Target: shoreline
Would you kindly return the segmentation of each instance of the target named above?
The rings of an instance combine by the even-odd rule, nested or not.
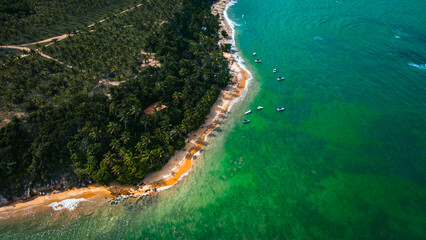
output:
[[[230,73],[234,76],[231,82],[225,89],[221,90],[219,97],[213,105],[204,123],[199,129],[188,134],[185,146],[182,150],[177,151],[170,159],[167,164],[157,171],[149,174],[142,180],[145,185],[141,187],[129,186],[125,186],[114,184],[108,187],[104,186],[94,185],[82,188],[76,188],[58,193],[44,196],[39,196],[27,201],[16,201],[0,208],[0,221],[4,219],[25,215],[26,210],[30,209],[43,209],[55,206],[64,202],[64,208],[73,210],[81,199],[89,200],[96,198],[105,198],[101,204],[107,203],[107,198],[113,197],[112,191],[127,192],[127,195],[121,195],[126,199],[130,197],[141,199],[161,191],[166,190],[174,186],[192,170],[195,161],[208,140],[208,136],[226,119],[229,112],[235,103],[240,101],[247,91],[247,87],[253,76],[244,65],[240,56],[236,53],[233,54],[224,52],[223,55],[229,62]],[[229,7],[236,3],[232,0],[220,0],[212,5],[211,10],[213,15],[219,14],[220,28],[219,32],[223,30],[227,31],[230,37],[226,38],[220,37],[219,44],[228,43],[235,49],[235,36],[234,23],[228,18],[227,11]],[[68,208],[65,205],[65,200],[76,201]]]

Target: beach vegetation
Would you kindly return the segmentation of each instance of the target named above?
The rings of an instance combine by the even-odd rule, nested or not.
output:
[[[229,36],[226,30],[222,30],[221,33],[221,35],[225,38],[227,38]]]
[[[89,181],[107,184],[116,181],[122,184],[136,184],[149,173],[162,167],[176,151],[183,147],[188,133],[199,128],[231,76],[226,70],[228,63],[220,50],[214,49],[219,39],[219,28],[218,17],[210,14],[210,0],[153,0],[141,1],[142,5],[125,14],[113,16],[89,30],[74,31],[73,36],[48,46],[39,46],[41,50],[55,57],[63,63],[41,57],[36,51],[29,52],[30,56],[20,58],[12,57],[0,60],[0,112],[22,112],[19,116],[8,119],[9,123],[0,128],[0,192],[7,196],[20,195],[25,188],[45,185],[66,175],[72,175],[78,181]],[[147,114],[143,111],[154,103],[167,106],[164,110]],[[145,61],[160,63],[155,66],[144,66]],[[28,9],[21,14],[31,14],[33,10]],[[3,41],[16,41],[11,38],[7,39],[3,36]],[[206,31],[199,31],[205,25]]]
[[[228,43],[223,44],[221,46],[221,50],[224,52],[230,52],[231,48],[232,45]]]

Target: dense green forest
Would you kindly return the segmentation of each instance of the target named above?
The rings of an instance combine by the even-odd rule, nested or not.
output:
[[[22,53],[22,51],[14,49],[12,49],[0,48],[0,61],[1,61],[8,58],[10,56],[17,56]]]
[[[111,16],[115,13],[144,1],[134,0],[35,0],[0,0],[0,34],[0,45],[13,44],[19,44],[33,42],[47,38],[71,32],[76,29],[81,29],[103,18]]]
[[[42,57],[34,53],[29,56],[22,58],[9,58],[1,62],[0,69],[0,112],[2,121],[7,113],[27,113],[38,109],[55,100],[60,97],[71,96],[78,93],[92,89],[98,82],[87,73],[83,73],[74,69],[67,68],[63,65],[51,60]]]
[[[142,1],[142,6],[98,24],[90,31],[80,31],[72,37],[41,49],[73,67],[69,68],[52,60],[43,59],[35,52],[24,58],[9,58],[0,61],[1,109],[18,108],[28,116],[20,119],[14,117],[10,123],[0,129],[0,192],[8,196],[21,193],[27,187],[37,187],[71,173],[78,181],[92,180],[105,185],[115,180],[123,184],[133,184],[138,182],[148,173],[162,167],[176,150],[183,147],[188,133],[200,127],[214,102],[231,77],[227,70],[228,63],[217,46],[219,35],[218,17],[210,13],[211,0],[152,0]],[[154,103],[167,105],[166,110],[145,114],[143,110]],[[142,63],[147,61],[146,53],[151,53],[161,66],[140,67]],[[119,86],[101,87],[99,82],[117,80],[123,81]],[[100,1],[106,4],[112,1]]]

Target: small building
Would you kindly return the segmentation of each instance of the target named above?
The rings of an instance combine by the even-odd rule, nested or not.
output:
[[[144,110],[144,113],[149,115],[154,113],[155,112],[163,111],[163,110],[168,107],[164,105],[158,105],[158,103],[153,103]]]

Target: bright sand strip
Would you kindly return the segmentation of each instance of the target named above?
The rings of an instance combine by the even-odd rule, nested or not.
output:
[[[189,137],[186,140],[186,144],[183,150],[177,151],[165,166],[159,171],[150,174],[142,181],[147,185],[137,190],[133,190],[134,186],[118,186],[116,185],[110,188],[126,189],[129,193],[139,196],[147,193],[154,194],[153,189],[159,191],[167,189],[176,184],[183,177],[187,175],[192,168],[193,162],[200,151],[205,144],[208,136],[216,127],[220,125],[227,116],[227,113],[235,100],[240,97],[246,87],[246,81],[250,79],[251,75],[246,71],[235,61],[234,56],[229,53],[224,53],[230,64],[231,73],[234,77],[232,82],[235,84],[230,84],[226,89],[222,90],[217,101],[212,107],[210,112],[201,128],[193,132],[189,133]],[[96,197],[105,202],[104,197],[112,197],[111,191],[107,190],[111,187],[101,186],[93,186],[85,188],[75,189],[62,192],[57,194],[45,196],[40,196],[32,200],[25,202],[17,202],[11,205],[0,208],[0,220],[5,218],[20,211],[28,209],[28,207],[37,205],[37,208],[46,207],[55,202],[60,202],[66,199],[82,199],[92,199]],[[231,2],[230,0],[220,0],[212,6],[212,12],[214,15],[219,14],[221,30],[225,29],[231,37],[234,32],[223,16],[227,4]],[[226,39],[222,38],[219,43],[233,43],[233,39]]]
[[[102,186],[89,186],[91,187],[76,189],[68,190],[60,193],[43,196],[40,196],[32,200],[24,202],[20,201],[16,202],[11,205],[5,206],[0,208],[0,221],[12,218],[17,218],[25,216],[29,213],[28,210],[34,213],[40,210],[46,209],[51,204],[55,204],[67,199],[78,199],[97,200],[106,197],[111,197],[111,194],[106,187]]]

